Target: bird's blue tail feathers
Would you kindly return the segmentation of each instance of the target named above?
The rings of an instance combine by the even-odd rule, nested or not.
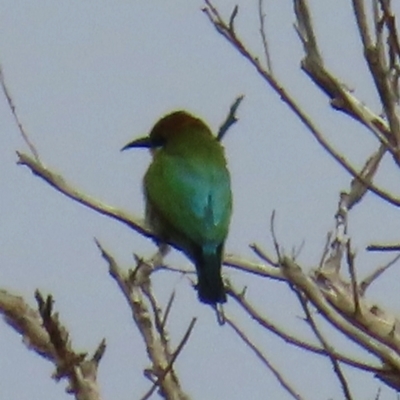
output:
[[[207,304],[226,303],[226,295],[221,275],[222,253],[222,249],[223,245],[222,244],[218,246],[203,246],[197,253],[195,258],[196,270],[197,268],[198,282],[197,287],[199,299],[202,302]]]

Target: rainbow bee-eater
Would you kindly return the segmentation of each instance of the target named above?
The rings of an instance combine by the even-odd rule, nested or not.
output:
[[[222,303],[226,302],[226,296],[221,275],[221,268],[224,245],[228,232],[232,210],[232,198],[229,172],[227,168],[223,147],[204,122],[184,111],[176,111],[160,119],[151,130],[149,135],[135,140],[127,144],[123,149],[134,148],[150,148],[152,155],[152,161],[144,176],[143,187],[146,204],[146,219],[162,242],[171,242],[188,256],[195,266],[198,278],[197,290],[200,301],[209,304]]]

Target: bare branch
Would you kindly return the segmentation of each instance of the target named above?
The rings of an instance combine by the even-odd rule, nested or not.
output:
[[[228,288],[228,294],[232,296],[248,315],[261,326],[276,335],[287,343],[310,352],[323,356],[327,356],[326,350],[300,339],[295,336],[288,334],[285,330],[280,328],[275,324],[259,314],[256,310],[246,299],[241,293],[239,293],[230,286]],[[331,353],[335,358],[348,365],[360,369],[378,374],[382,369],[379,367],[370,365],[346,356],[338,352],[335,351]]]
[[[229,27],[232,32],[234,32],[234,25],[235,19],[238,13],[239,7],[238,9],[238,5],[235,5],[234,9],[233,10],[229,19]]]
[[[143,220],[132,216],[127,213],[101,202],[77,190],[71,185],[60,175],[55,173],[39,162],[27,155],[22,153],[17,153],[19,157],[18,164],[26,166],[36,175],[43,179],[51,186],[66,196],[79,203],[86,206],[91,209],[121,222],[133,229],[144,236],[156,239],[156,236],[145,223]]]
[[[97,371],[100,361],[105,350],[105,344],[104,339],[100,344],[91,358],[87,359],[85,354],[75,352],[72,348],[67,330],[60,323],[57,314],[52,313],[52,300],[50,296],[45,300],[37,293],[41,314],[30,307],[21,297],[13,295],[4,290],[0,290],[0,312],[9,325],[22,335],[24,343],[29,349],[34,351],[41,356],[53,362],[56,368],[53,378],[59,380],[63,378],[67,379],[69,384],[67,391],[74,394],[78,400],[102,400],[97,382]]]
[[[175,299],[175,289],[174,292],[173,290],[166,306],[163,318],[161,322],[161,328],[163,332],[165,329],[169,314],[172,308],[172,305]]]
[[[331,100],[331,104],[334,109],[341,111],[345,113],[368,128],[387,149],[396,157],[396,144],[393,140],[389,127],[385,119],[374,113],[364,104],[356,98],[346,85],[341,82],[325,67],[317,42],[308,6],[306,0],[294,0],[295,11],[297,22],[296,29],[304,48],[305,57],[302,61],[302,68],[310,78]]]
[[[368,246],[367,245],[367,250],[370,251],[378,251],[383,252],[390,251],[388,252],[396,251],[400,251],[400,246],[399,244],[387,245],[376,244],[372,244]]]
[[[382,144],[377,151],[372,154],[370,158],[369,157],[364,166],[360,172],[360,175],[366,183],[367,181],[369,186],[372,182],[373,178],[378,169],[380,163],[382,159],[386,152],[386,147]],[[350,191],[349,196],[348,206],[349,210],[355,205],[360,202],[368,190],[368,186],[361,181],[357,178],[353,178]]]
[[[359,289],[360,287],[360,295],[364,295],[366,291],[373,282],[378,278],[387,270],[392,266],[395,265],[400,258],[400,254],[399,254],[391,260],[391,261],[384,265],[379,267],[368,276],[365,278],[363,280],[360,284]]]
[[[338,378],[341,385],[342,390],[346,400],[352,400],[353,398],[351,394],[349,386],[347,381],[342,371],[339,363],[337,358],[333,355],[334,349],[325,338],[322,333],[319,329],[317,325],[309,308],[307,300],[299,291],[295,290],[295,291],[306,316],[306,321],[310,326],[315,335],[325,350],[332,364],[335,374]]]
[[[177,358],[180,353],[187,342],[190,336],[195,324],[197,320],[196,318],[193,318],[189,326],[177,348],[171,358],[170,362],[163,372],[161,376],[155,381],[152,387],[140,400],[145,400],[149,399],[154,392],[157,387],[160,386],[165,377],[172,369],[173,365]]]
[[[217,141],[221,141],[231,126],[236,123],[238,119],[236,115],[237,110],[241,103],[244,98],[244,95],[242,95],[237,97],[237,98],[231,106],[228,114],[225,120],[219,129],[217,136]]]
[[[0,83],[3,93],[5,96],[9,107],[22,137],[38,164],[40,161],[39,155],[37,150],[33,144],[30,140],[28,135],[23,126],[18,115],[11,93],[7,87],[2,66],[0,64]]]
[[[382,104],[389,123],[391,135],[397,149],[400,144],[400,125],[399,108],[396,100],[398,95],[390,81],[390,77],[388,73],[388,67],[384,49],[384,43],[382,39],[382,34],[381,17],[377,5],[377,0],[373,2],[374,6],[374,19],[376,38],[376,42],[372,43],[369,32],[367,19],[364,7],[363,0],[353,0],[353,7],[364,49],[364,54]],[[397,150],[395,157],[396,162],[400,163],[400,156]]]
[[[266,16],[263,9],[264,1],[265,0],[259,0],[258,5],[258,13],[260,26],[260,30],[259,28],[262,43],[266,60],[267,71],[272,75],[274,75],[273,71],[272,62],[270,55],[267,37],[266,32],[265,22]]]
[[[227,254],[224,259],[224,265],[250,273],[258,276],[267,277],[273,279],[280,280],[284,280],[284,277],[280,270],[274,266],[267,266],[259,263],[253,262],[244,258],[237,256]]]
[[[389,68],[392,69],[396,67],[396,60],[397,58],[397,63],[400,58],[400,46],[399,37],[396,26],[395,16],[391,9],[391,5],[390,1],[384,0],[379,1],[382,11],[383,15],[383,20],[386,25],[388,32],[388,42],[390,58],[390,63]]]
[[[320,313],[340,331],[344,333],[347,337],[364,348],[371,353],[382,359],[386,364],[391,365],[400,370],[400,357],[395,348],[398,348],[398,334],[395,335],[393,331],[394,326],[392,322],[385,319],[386,315],[377,314],[375,308],[363,307],[363,312],[358,314],[357,324],[354,323],[354,303],[352,291],[350,292],[347,284],[341,282],[338,276],[325,275],[316,271],[317,275],[315,280],[303,273],[301,269],[294,261],[284,257],[281,263],[283,271],[289,281],[303,291],[311,302],[316,306]],[[340,309],[340,314],[336,311]]]
[[[326,239],[324,248],[321,256],[320,261],[318,265],[318,269],[322,269],[324,265],[326,262],[327,257],[329,253],[331,241],[333,236],[332,232],[328,232],[326,236]],[[335,270],[336,268],[337,267],[332,268]]]
[[[344,156],[331,146],[309,117],[283,87],[280,83],[275,80],[268,71],[264,69],[256,57],[253,57],[238,37],[235,32],[230,29],[228,24],[224,21],[210,1],[206,0],[207,7],[202,10],[218,32],[254,66],[258,73],[271,87],[279,96],[282,101],[288,105],[288,106],[300,120],[308,129],[321,146],[347,171],[354,177],[357,177],[362,182],[374,193],[386,201],[396,206],[400,206],[400,198],[392,196],[391,194],[381,189],[372,183],[370,184],[362,178],[357,170],[348,162]],[[379,126],[381,121],[377,120],[373,122]],[[391,150],[395,153],[395,148]]]
[[[325,257],[325,260],[323,264],[320,264],[320,270],[328,273],[338,275],[341,265],[342,258],[345,250],[348,239],[347,233],[348,215],[348,209],[349,195],[345,192],[341,192],[338,204],[338,209],[335,215],[336,224],[335,225],[335,233],[332,242],[330,246],[330,253],[328,257]]]
[[[272,258],[261,249],[257,244],[253,243],[254,244],[250,244],[250,247],[259,258],[264,261],[268,264],[277,268],[279,267],[279,263],[272,260]]]
[[[369,31],[366,14],[364,6],[364,0],[352,0],[354,12],[356,19],[360,35],[363,45],[364,49],[369,48],[373,46],[373,43]]]
[[[96,243],[103,257],[109,265],[109,272],[120,288],[125,297],[127,302],[131,309],[134,322],[138,328],[146,347],[148,356],[152,363],[149,373],[157,379],[152,381],[158,384],[160,396],[169,400],[187,400],[190,398],[183,392],[178,378],[173,368],[173,354],[170,348],[165,328],[160,330],[155,324],[156,315],[154,315],[155,308],[158,314],[158,306],[149,308],[144,298],[155,298],[151,291],[149,277],[152,271],[152,266],[140,259],[137,259],[137,265],[134,271],[127,274],[122,271],[113,257],[96,240]]]
[[[304,398],[298,394],[286,380],[273,364],[264,356],[261,352],[252,342],[242,330],[230,319],[226,317],[226,322],[235,332],[242,340],[255,354],[260,361],[270,370],[279,382],[284,389],[295,399],[300,400]]]
[[[294,11],[297,19],[297,25],[294,26],[299,37],[302,42],[307,58],[312,59],[314,64],[321,66],[323,65],[322,57],[319,49],[314,31],[312,25],[312,21],[307,2],[304,0],[293,0],[294,7]]]
[[[275,229],[275,214],[276,216],[275,210],[273,210],[270,220],[270,229],[276,254],[279,262],[281,258],[281,253],[280,248],[276,234]]]
[[[352,291],[354,303],[354,313],[357,317],[362,312],[361,309],[360,302],[359,287],[357,281],[355,266],[354,259],[355,261],[355,255],[351,248],[351,242],[349,239],[347,242],[346,255],[347,253],[347,262],[351,281]]]
[[[5,290],[0,290],[0,313],[3,315],[5,322],[22,335],[24,343],[29,349],[34,351],[41,356],[49,360],[53,361],[56,359],[56,355],[54,347],[49,338],[48,334],[42,325],[42,320],[39,313],[27,304],[22,297],[14,295]]]

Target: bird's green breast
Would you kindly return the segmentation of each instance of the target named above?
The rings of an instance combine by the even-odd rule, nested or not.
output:
[[[159,214],[162,220],[167,221],[174,231],[194,242],[201,245],[216,245],[223,242],[227,235],[232,209],[232,200],[230,184],[230,176],[227,168],[222,146],[210,135],[189,135],[176,137],[155,153],[153,161],[145,175],[144,184],[146,197],[155,214]]]

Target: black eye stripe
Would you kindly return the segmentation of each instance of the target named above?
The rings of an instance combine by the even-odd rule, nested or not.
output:
[[[164,146],[166,142],[165,138],[161,137],[156,137],[158,138],[152,138],[151,141],[151,147],[154,148],[162,147]]]

